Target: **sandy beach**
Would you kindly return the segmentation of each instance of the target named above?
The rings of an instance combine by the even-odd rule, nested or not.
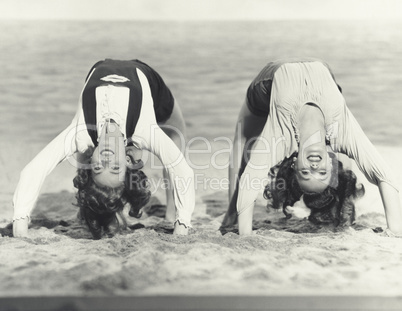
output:
[[[281,212],[265,209],[266,202],[262,197],[257,200],[254,221],[254,234],[250,236],[240,236],[233,232],[222,235],[218,230],[227,206],[227,191],[206,185],[197,189],[196,209],[193,216],[193,228],[188,236],[172,236],[172,224],[164,222],[164,191],[156,191],[140,220],[128,217],[129,228],[111,237],[105,237],[97,241],[93,240],[86,226],[78,221],[72,182],[74,168],[66,161],[47,178],[33,215],[28,238],[11,238],[12,195],[18,179],[17,173],[41,146],[33,143],[31,148],[15,152],[20,156],[10,158],[4,150],[1,154],[1,168],[8,179],[2,179],[0,237],[0,273],[2,277],[0,284],[1,297],[117,297],[215,296],[312,297],[340,296],[355,297],[365,296],[386,297],[399,297],[402,287],[401,277],[402,240],[385,236],[386,224],[380,196],[375,186],[368,184],[364,177],[358,174],[359,180],[366,186],[366,195],[357,203],[357,220],[354,226],[341,230],[312,226],[307,220],[285,219]],[[402,171],[401,164],[397,161],[402,148],[380,147],[380,152],[389,163],[395,164],[397,173]],[[226,170],[207,169],[194,172],[212,178],[225,178]],[[161,172],[145,168],[150,179],[160,179]],[[208,164],[209,156],[197,157],[197,164]],[[4,149],[9,151],[19,146],[10,146]],[[397,184],[402,185],[400,176]]]

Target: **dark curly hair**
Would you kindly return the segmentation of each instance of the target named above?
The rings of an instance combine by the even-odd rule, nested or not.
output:
[[[313,193],[303,192],[298,183],[296,176],[296,172],[292,166],[294,157],[297,157],[297,151],[288,158],[285,158],[280,164],[272,168],[269,173],[270,181],[266,186],[264,192],[265,199],[272,199],[272,207],[276,209],[282,208],[287,218],[292,217],[285,210],[286,206],[291,206],[303,196],[303,200],[306,206],[311,209],[311,213],[308,219],[313,223],[317,224],[350,225],[355,221],[355,207],[354,200],[364,195],[365,191],[363,184],[357,184],[357,179],[354,173],[350,170],[344,169],[342,162],[338,160],[332,153],[330,153],[333,169],[330,184],[322,193]]]
[[[115,188],[106,186],[100,186],[95,183],[92,177],[92,170],[88,168],[79,168],[77,171],[77,176],[73,179],[74,187],[78,189],[76,196],[77,204],[80,208],[81,217],[85,220],[92,234],[94,239],[100,239],[102,235],[102,226],[106,232],[110,224],[117,219],[116,214],[119,214],[120,218],[123,222],[123,226],[126,227],[126,221],[122,213],[124,206],[129,203],[130,208],[129,215],[138,218],[142,216],[141,208],[149,202],[151,194],[148,184],[148,178],[142,170],[129,167],[126,168],[125,181],[121,186]],[[92,148],[84,154],[84,158],[93,153]],[[128,154],[133,162],[132,157]]]

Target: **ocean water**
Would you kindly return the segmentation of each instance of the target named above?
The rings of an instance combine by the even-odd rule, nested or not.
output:
[[[137,58],[149,64],[160,73],[182,107],[187,124],[189,137],[201,136],[212,139],[219,136],[232,137],[237,114],[243,101],[248,84],[266,63],[277,58],[307,56],[320,58],[328,62],[341,86],[348,105],[371,140],[376,144],[401,145],[402,127],[400,126],[402,90],[402,22],[342,21],[198,22],[68,21],[1,21],[0,44],[1,81],[0,86],[0,141],[19,142],[39,142],[45,144],[67,126],[73,117],[81,89],[88,71],[95,62],[105,58],[128,59]]]

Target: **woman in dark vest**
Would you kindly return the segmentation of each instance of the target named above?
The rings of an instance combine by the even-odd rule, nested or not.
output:
[[[13,234],[18,237],[27,235],[30,216],[45,178],[58,164],[66,159],[77,167],[77,175],[74,179],[74,186],[79,190],[76,196],[81,216],[85,220],[94,238],[99,239],[126,204],[130,206],[130,216],[139,217],[141,213],[140,209],[149,201],[150,195],[146,177],[142,170],[142,150],[148,150],[160,159],[165,169],[164,173],[171,187],[167,187],[167,204],[166,219],[174,222],[174,234],[187,234],[195,202],[193,170],[188,166],[179,147],[184,148],[185,125],[180,108],[159,74],[146,64],[138,60],[127,61],[106,59],[95,64],[90,71],[80,97],[77,113],[69,126],[42,150],[24,169],[14,195]]]
[[[282,208],[287,217],[298,214],[316,223],[351,224],[354,219],[354,199],[364,194],[364,187],[356,183],[356,178],[353,172],[345,168],[338,158],[341,153],[353,159],[369,181],[378,186],[382,197],[387,221],[390,233],[402,234],[402,212],[397,188],[392,172],[364,133],[347,106],[341,92],[328,65],[318,59],[290,59],[268,63],[249,86],[246,98],[238,119],[233,150],[244,150],[243,155],[233,152],[233,164],[229,169],[229,179],[230,183],[229,196],[230,204],[222,225],[222,230],[239,220],[239,234],[249,234],[252,230],[253,207],[258,194],[264,191],[264,197],[273,199],[273,208]]]

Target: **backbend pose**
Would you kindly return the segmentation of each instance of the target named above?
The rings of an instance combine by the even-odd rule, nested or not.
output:
[[[263,195],[267,198],[273,198],[273,207],[278,208],[283,207],[285,214],[299,213],[303,209],[310,220],[318,222],[332,222],[336,224],[354,221],[354,199],[364,194],[364,188],[356,184],[356,176],[349,170],[344,169],[337,156],[343,154],[355,160],[359,168],[370,182],[378,186],[382,199],[390,234],[402,234],[402,211],[399,199],[399,193],[390,170],[375,148],[366,136],[350,111],[328,65],[317,59],[291,59],[272,62],[267,64],[249,86],[245,102],[240,112],[237,124],[233,152],[233,165],[229,169],[229,196],[230,204],[221,228],[234,224],[238,220],[239,234],[251,234],[253,211],[256,198],[268,181]],[[244,150],[242,157],[235,150]]]
[[[43,149],[21,172],[20,179],[14,195],[13,233],[15,237],[27,236],[30,216],[45,178],[59,163],[67,159],[77,167],[77,175],[74,179],[74,186],[79,190],[76,196],[82,219],[85,219],[94,238],[99,239],[127,203],[130,207],[130,216],[139,217],[141,213],[140,209],[149,201],[150,194],[145,174],[140,170],[143,166],[141,158],[141,150],[148,150],[159,157],[165,169],[164,174],[172,186],[166,190],[167,202],[166,219],[174,222],[174,234],[187,234],[195,204],[194,173],[185,160],[178,146],[184,143],[185,125],[180,108],[159,74],[147,65],[138,60],[115,60],[107,59],[97,62],[90,70],[80,97],[77,112],[71,124]]]

